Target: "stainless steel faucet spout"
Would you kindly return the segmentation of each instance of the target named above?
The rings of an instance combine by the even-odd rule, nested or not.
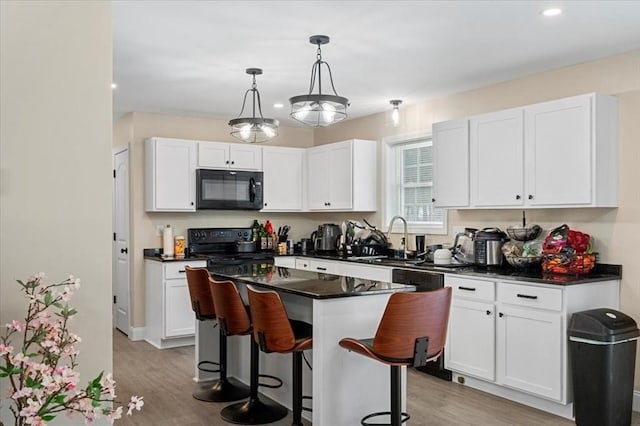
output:
[[[404,242],[405,246],[404,253],[404,259],[407,259],[408,243],[408,230],[407,223],[406,219],[399,215],[395,215],[391,220],[389,224],[387,238],[387,240],[391,240],[390,239],[393,227],[395,221],[399,219],[403,222],[404,232]]]

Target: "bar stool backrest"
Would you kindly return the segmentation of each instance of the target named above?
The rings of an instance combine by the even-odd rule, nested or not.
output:
[[[391,295],[373,341],[373,351],[384,357],[396,359],[412,359],[416,348],[415,341],[420,338],[428,337],[427,359],[431,359],[440,355],[445,344],[451,297],[451,288],[447,287],[439,290],[424,292],[399,292]]]
[[[242,299],[234,282],[230,281],[219,281],[209,278],[209,287],[213,296],[217,316],[219,324],[227,335],[245,335],[251,332],[251,321],[246,307]]]
[[[254,338],[264,352],[273,352],[288,353],[295,345],[295,336],[288,318],[287,313],[280,297],[275,291],[261,291],[248,287],[249,304],[253,323],[253,330]]]
[[[185,266],[185,270],[192,309],[195,313],[198,320],[211,320],[216,318],[216,313],[213,300],[209,286],[209,274],[206,268],[196,268],[188,266]]]

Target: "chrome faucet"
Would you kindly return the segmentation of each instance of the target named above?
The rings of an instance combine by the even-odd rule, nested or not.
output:
[[[403,257],[407,260],[408,242],[408,232],[407,223],[406,219],[399,215],[395,215],[391,220],[389,224],[387,238],[387,240],[390,240],[394,222],[398,219],[402,221],[403,222],[404,230],[404,244],[405,244]]]

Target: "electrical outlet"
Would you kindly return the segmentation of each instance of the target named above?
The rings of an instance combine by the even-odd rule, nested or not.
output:
[[[161,237],[163,234],[164,226],[162,225],[156,225],[156,236]]]

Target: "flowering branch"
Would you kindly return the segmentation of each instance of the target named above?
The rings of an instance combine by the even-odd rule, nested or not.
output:
[[[81,341],[80,337],[68,331],[68,323],[77,312],[67,305],[74,291],[80,287],[80,280],[71,276],[58,284],[46,284],[44,274],[40,273],[29,278],[26,282],[17,281],[29,302],[25,323],[15,320],[6,325],[7,330],[0,338],[0,378],[8,378],[10,385],[10,399],[13,404],[10,408],[15,420],[15,426],[44,426],[62,412],[66,412],[70,417],[78,413],[84,416],[86,424],[91,425],[102,414],[113,423],[123,415],[123,406],[111,404],[115,402],[115,383],[110,374],[101,373],[89,382],[85,389],[78,389],[79,374],[75,371],[78,352],[73,345]],[[127,415],[131,415],[134,410],[140,410],[144,404],[143,397],[133,396],[128,403]],[[12,337],[22,333],[22,342],[17,352],[11,344]]]

